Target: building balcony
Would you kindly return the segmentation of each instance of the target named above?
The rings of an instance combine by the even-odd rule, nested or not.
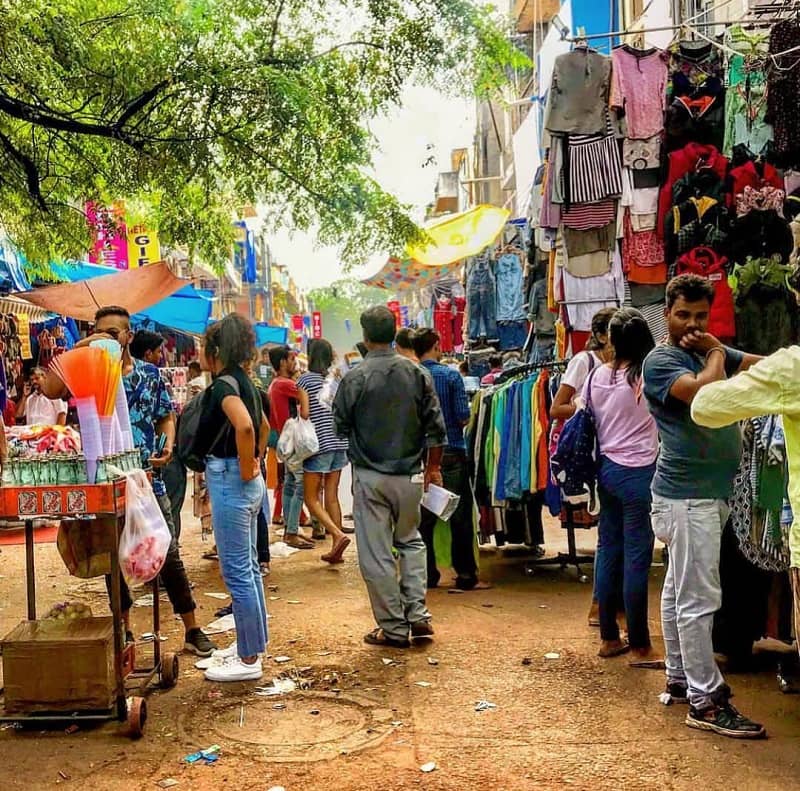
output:
[[[511,0],[511,8],[517,31],[522,33],[535,31],[536,25],[549,21],[558,11],[560,7],[560,0],[541,0],[537,3],[532,0]]]

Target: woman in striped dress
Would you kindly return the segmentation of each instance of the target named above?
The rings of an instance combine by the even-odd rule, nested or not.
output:
[[[331,552],[322,555],[322,560],[332,564],[340,563],[344,552],[351,540],[342,532],[342,516],[338,493],[341,471],[348,463],[347,452],[348,442],[336,434],[332,411],[318,399],[328,373],[334,362],[333,348],[328,341],[320,339],[309,342],[308,354],[308,371],[301,376],[297,383],[298,387],[308,393],[311,420],[314,425],[319,443],[319,452],[304,462],[304,494],[305,504],[311,514],[332,538]]]

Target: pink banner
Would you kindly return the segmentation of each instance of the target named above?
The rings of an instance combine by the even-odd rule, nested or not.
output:
[[[125,208],[123,202],[115,202],[112,207],[106,207],[93,202],[86,202],[86,212],[93,239],[93,247],[89,254],[89,262],[122,270],[127,270],[129,265],[127,230],[125,222]]]

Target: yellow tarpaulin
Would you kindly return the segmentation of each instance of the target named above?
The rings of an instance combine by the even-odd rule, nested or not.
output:
[[[424,229],[430,241],[406,246],[404,257],[428,266],[440,266],[464,259],[477,254],[496,240],[510,216],[510,210],[488,205],[480,205],[468,211],[436,220]]]

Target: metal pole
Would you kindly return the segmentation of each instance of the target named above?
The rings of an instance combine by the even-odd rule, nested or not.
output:
[[[266,298],[266,322],[270,324],[273,320],[273,299],[272,286],[271,263],[271,256],[269,248],[266,244],[266,239],[262,230],[262,247],[264,252],[263,257],[265,268]]]

